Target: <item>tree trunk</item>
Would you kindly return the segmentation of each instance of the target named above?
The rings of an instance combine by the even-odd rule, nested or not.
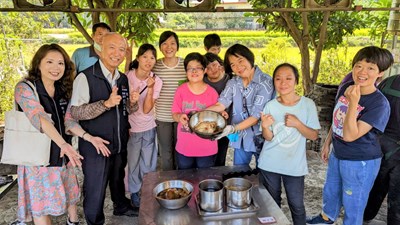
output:
[[[313,85],[310,78],[310,64],[309,66],[310,59],[310,55],[308,45],[308,43],[303,43],[301,44],[303,45],[299,46],[301,57],[301,68],[303,81],[303,85],[304,95],[308,94],[312,89],[312,85]]]
[[[83,27],[81,23],[77,17],[75,13],[69,13],[72,23],[78,30],[78,31],[82,33],[82,34],[85,38],[90,44],[93,44],[93,41],[91,37],[87,32],[85,28]]]
[[[313,67],[312,76],[311,80],[312,84],[315,84],[317,81],[317,77],[318,77],[321,59],[323,47],[326,39],[327,31],[327,26],[329,19],[330,15],[330,11],[326,11],[325,13],[324,11],[324,16],[320,29],[320,33],[318,41],[318,45],[315,48],[316,53]]]

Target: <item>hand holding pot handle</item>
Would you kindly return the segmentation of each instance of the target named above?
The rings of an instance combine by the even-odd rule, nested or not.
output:
[[[221,134],[220,134],[215,137],[215,141],[216,140],[222,139],[221,138],[226,136],[235,132],[235,127],[232,125],[227,125],[224,129]]]

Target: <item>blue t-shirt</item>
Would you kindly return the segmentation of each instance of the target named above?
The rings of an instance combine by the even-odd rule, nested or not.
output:
[[[306,156],[306,139],[295,127],[287,127],[285,124],[285,114],[293,114],[306,126],[316,130],[320,129],[320,125],[315,104],[312,100],[306,97],[301,97],[300,101],[296,105],[290,106],[283,105],[275,99],[267,103],[264,109],[264,114],[269,114],[273,116],[274,122],[270,128],[274,135],[273,139],[270,141],[265,141],[258,162],[258,167],[266,171],[292,176],[303,176],[307,174],[308,170]]]
[[[95,64],[99,59],[99,57],[96,53],[93,47],[93,45],[90,46],[76,49],[73,54],[71,58],[75,65],[77,74],[78,74],[84,70]]]
[[[348,86],[353,85],[355,82],[348,82],[339,90],[338,95],[333,113],[332,130],[332,136],[333,152],[338,159],[345,160],[369,160],[382,157],[381,147],[378,141],[378,135],[383,133],[389,118],[390,112],[390,107],[389,103],[382,93],[378,90],[370,94],[361,96],[357,109],[358,113],[357,120],[360,120],[372,126],[372,129],[363,136],[352,142],[346,142],[342,139],[343,135],[343,125],[348,107],[348,102],[344,95],[344,93]]]

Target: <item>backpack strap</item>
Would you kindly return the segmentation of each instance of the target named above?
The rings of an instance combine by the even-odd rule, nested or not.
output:
[[[400,79],[400,76],[395,75],[397,76],[392,76],[387,78],[386,82],[381,90],[381,92],[385,94],[385,95],[389,95],[400,98],[400,90],[398,90],[391,88],[392,85],[395,79],[398,78]]]

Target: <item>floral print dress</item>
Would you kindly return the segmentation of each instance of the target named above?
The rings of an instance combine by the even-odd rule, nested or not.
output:
[[[79,188],[77,178],[73,167],[64,166],[60,167],[23,166],[18,166],[18,209],[17,214],[18,220],[26,222],[32,221],[32,217],[39,217],[47,215],[57,216],[66,213],[67,209],[70,205],[76,204],[79,200]],[[49,115],[47,114],[32,90],[25,82],[19,82],[15,89],[15,100],[35,127],[39,130],[41,130],[40,118],[52,121]]]

